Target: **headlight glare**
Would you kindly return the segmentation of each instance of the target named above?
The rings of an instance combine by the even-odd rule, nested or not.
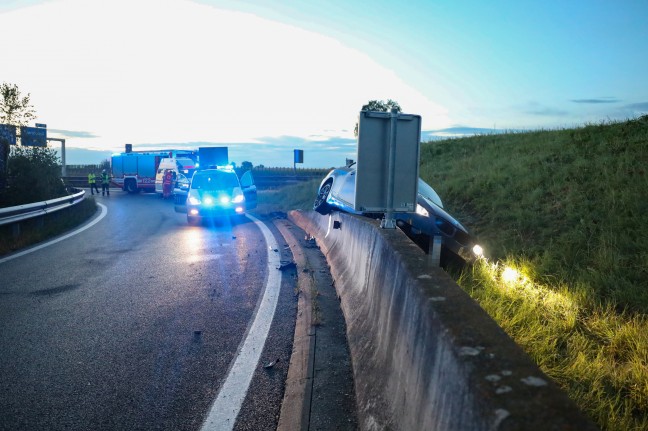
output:
[[[429,212],[423,207],[419,204],[417,204],[416,209],[416,213],[420,215],[425,217],[429,217]]]

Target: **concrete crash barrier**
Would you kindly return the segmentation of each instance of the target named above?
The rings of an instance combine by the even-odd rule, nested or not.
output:
[[[330,265],[346,321],[348,341],[352,359],[360,428],[367,430],[393,429],[398,430],[594,430],[598,429],[473,300],[441,269],[428,264],[427,256],[398,229],[380,229],[378,222],[339,212],[326,217],[313,212],[291,211],[289,218],[316,238]]]

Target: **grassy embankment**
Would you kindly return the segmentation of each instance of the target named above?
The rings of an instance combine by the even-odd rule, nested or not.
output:
[[[605,430],[648,430],[648,236],[645,226],[648,217],[648,116],[628,122],[588,126],[576,129],[478,136],[423,144],[421,150],[421,176],[439,191],[448,210],[479,237],[489,258],[455,275],[458,282],[584,411]],[[310,184],[272,196],[273,203],[298,208],[309,208],[318,184]]]

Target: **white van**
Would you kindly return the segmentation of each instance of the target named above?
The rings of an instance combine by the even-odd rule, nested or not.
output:
[[[196,170],[195,161],[187,157],[178,157],[174,158],[163,158],[160,163],[156,172],[155,183],[155,192],[159,194],[163,194],[163,186],[164,172],[168,169],[175,173],[174,178],[176,179],[181,177],[185,177],[190,180]]]

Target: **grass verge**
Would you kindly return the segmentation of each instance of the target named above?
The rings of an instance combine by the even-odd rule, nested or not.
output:
[[[586,126],[575,129],[479,136],[424,144],[421,153],[421,175],[437,189],[450,211],[479,236],[491,258],[456,276],[458,282],[538,364],[542,370],[555,380],[583,410],[605,430],[648,430],[648,233],[644,228],[645,214],[648,209],[648,116],[631,121]]]

